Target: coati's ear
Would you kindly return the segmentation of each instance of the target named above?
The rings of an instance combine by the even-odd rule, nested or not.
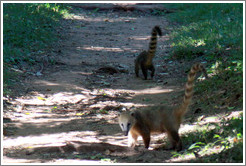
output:
[[[136,111],[132,112],[129,114],[137,120],[141,119],[140,118],[140,116],[139,112]]]
[[[136,113],[135,115],[135,112],[131,112],[130,115],[133,117],[135,117]]]

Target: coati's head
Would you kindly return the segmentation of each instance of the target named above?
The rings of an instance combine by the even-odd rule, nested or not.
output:
[[[135,113],[133,112],[123,112],[125,113],[121,113],[118,119],[119,120],[119,124],[125,136],[127,136],[129,131],[134,124],[135,122]]]

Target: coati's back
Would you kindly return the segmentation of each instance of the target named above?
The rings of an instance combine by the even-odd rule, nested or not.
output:
[[[173,114],[173,107],[169,107],[165,105],[160,105],[158,106],[154,106],[146,108],[139,110],[139,112],[141,116],[142,123],[143,123],[148,126],[149,129],[151,133],[162,133],[166,131],[165,125],[166,127],[168,123],[169,124],[172,123],[176,120]]]

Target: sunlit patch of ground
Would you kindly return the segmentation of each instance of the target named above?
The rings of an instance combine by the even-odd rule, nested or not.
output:
[[[161,94],[170,91],[170,89],[166,90],[160,87],[153,87],[155,88],[141,90],[113,89],[108,88],[102,89],[87,90],[80,94],[78,93],[63,92],[51,94],[32,93],[32,96],[21,97],[12,102],[18,106],[13,113],[15,116],[9,126],[16,128],[9,136],[3,138],[4,149],[4,153],[8,153],[11,156],[17,158],[17,162],[33,162],[33,160],[18,159],[18,154],[16,157],[15,153],[19,151],[24,154],[31,149],[40,148],[44,150],[48,147],[52,147],[56,149],[60,147],[66,147],[68,142],[79,141],[84,147],[83,143],[99,145],[102,143],[107,143],[111,145],[115,145],[118,149],[127,148],[127,137],[121,133],[117,118],[119,111],[126,111],[132,107],[141,107],[146,105],[125,101],[131,101],[133,97],[137,97],[138,95],[153,94]],[[158,140],[164,138],[165,134],[153,135],[149,150],[152,151],[154,147],[159,145]],[[104,152],[108,149],[105,146],[103,153],[119,156],[120,152],[116,153],[117,151]],[[89,114],[85,114],[83,107],[78,107],[81,103],[86,104]],[[44,161],[47,163],[66,161],[65,159],[58,160],[54,159],[50,161]],[[142,150],[143,146],[143,142],[140,137],[138,145]],[[132,151],[130,153],[126,153],[125,156],[131,154],[140,153]],[[37,160],[34,162],[43,162],[43,160]],[[9,157],[6,155],[5,159]]]

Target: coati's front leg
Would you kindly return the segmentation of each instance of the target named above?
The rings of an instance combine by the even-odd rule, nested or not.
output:
[[[129,131],[128,140],[128,147],[133,147],[131,148],[135,147],[137,141],[138,135],[134,133],[130,132]]]
[[[141,66],[142,72],[144,76],[145,80],[147,80],[147,76],[148,70],[146,66],[142,63]]]
[[[151,78],[153,79],[155,71],[155,68],[153,64],[152,64],[149,69],[151,72]]]

